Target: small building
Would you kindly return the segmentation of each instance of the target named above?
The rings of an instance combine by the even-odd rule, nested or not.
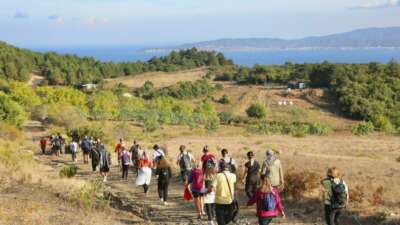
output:
[[[79,87],[79,89],[89,91],[89,90],[93,90],[97,88],[97,84],[89,83],[87,84],[81,84]]]
[[[295,81],[291,81],[287,83],[289,84],[287,85],[289,89],[307,89],[309,87],[308,83],[304,82]]]

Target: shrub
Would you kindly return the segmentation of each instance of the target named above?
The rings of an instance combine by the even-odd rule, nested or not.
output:
[[[287,174],[285,176],[285,187],[284,194],[285,194],[297,200],[299,200],[305,193],[310,192],[314,190],[319,187],[320,181],[320,177],[315,173],[307,171],[299,171],[292,168],[288,170]]]
[[[79,109],[73,106],[63,103],[57,103],[59,104],[54,104],[50,106],[49,105],[48,114],[48,120],[49,122],[59,126],[65,127],[67,129],[71,129],[80,126],[82,126],[87,122],[86,117]]]
[[[27,119],[27,115],[22,106],[21,106],[10,98],[9,96],[4,93],[0,91],[0,121],[2,121],[19,126],[21,126],[23,122]]]
[[[219,103],[224,104],[230,104],[231,101],[230,100],[229,96],[225,94],[218,100]]]
[[[379,186],[373,193],[371,199],[369,200],[370,204],[372,204],[374,206],[380,206],[384,204],[383,193],[384,195],[384,190],[383,186]]]
[[[152,112],[147,114],[146,115],[143,119],[143,124],[146,132],[153,132],[158,129],[160,128],[160,124],[158,120],[159,118],[157,114],[158,113]]]
[[[31,117],[33,120],[37,120],[43,122],[48,118],[48,114],[49,106],[46,104],[41,104],[43,105],[38,105],[33,107],[31,111]]]
[[[103,127],[95,126],[83,126],[78,128],[70,129],[68,132],[68,136],[72,138],[73,140],[78,141],[84,136],[87,136],[92,137],[95,139],[99,139],[103,140],[105,138],[105,134],[102,128]]]
[[[45,104],[51,104],[60,103],[69,104],[76,107],[80,109],[81,111],[86,112],[88,111],[87,106],[87,98],[85,94],[85,93],[75,89],[67,87],[54,87],[45,86],[41,87],[38,87],[36,90],[37,95],[40,97],[42,103]]]
[[[372,118],[371,121],[374,127],[379,130],[384,132],[391,133],[395,132],[395,128],[394,127],[388,118],[382,115],[377,115]]]
[[[353,134],[358,136],[367,135],[374,131],[374,127],[372,123],[370,122],[362,122],[352,127],[352,132]]]
[[[16,140],[22,140],[24,137],[23,132],[13,125],[8,124],[0,122],[0,138],[4,139],[5,140],[15,141]]]
[[[66,165],[60,170],[59,175],[61,177],[63,177],[70,178],[76,175],[78,168],[77,166],[73,165]]]
[[[350,201],[356,203],[362,203],[365,197],[364,187],[359,185],[358,185],[351,189],[350,188],[349,195]]]
[[[109,119],[113,119],[117,117],[119,113],[119,100],[118,98],[113,92],[109,91],[100,91],[92,96],[89,102],[90,112],[93,118],[99,120]]]
[[[309,126],[309,133],[312,135],[326,136],[327,135],[331,132],[331,128],[328,126],[324,124],[316,123],[310,123]]]
[[[17,82],[10,82],[9,91],[9,96],[20,105],[24,107],[27,111],[29,111],[35,106],[40,104],[41,102],[40,98],[37,96],[33,88],[23,83]]]
[[[81,207],[85,209],[90,210],[98,208],[103,208],[108,205],[109,201],[104,197],[104,193],[105,189],[103,183],[100,181],[90,181],[82,186],[80,189],[71,194],[71,200],[75,202]]]
[[[229,112],[222,112],[218,114],[218,116],[222,124],[229,125],[235,123],[239,123],[240,118],[239,117],[234,115],[233,113]]]
[[[293,123],[293,124],[284,128],[284,132],[288,133],[295,137],[303,137],[308,136],[306,135],[310,133],[309,126],[307,124],[297,123]]]
[[[266,117],[266,110],[265,106],[264,106],[260,104],[252,104],[246,111],[248,117],[254,118],[261,119]]]

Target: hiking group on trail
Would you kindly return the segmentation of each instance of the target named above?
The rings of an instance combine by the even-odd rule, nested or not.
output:
[[[256,215],[260,225],[269,225],[274,218],[281,216],[286,217],[281,200],[280,194],[284,189],[284,173],[281,162],[273,150],[267,149],[265,158],[261,165],[256,159],[253,151],[248,151],[246,155],[248,160],[244,163],[244,173],[241,180],[237,179],[238,167],[236,162],[229,154],[228,149],[222,149],[220,159],[211,153],[208,146],[203,146],[201,159],[197,160],[185,146],[181,144],[175,164],[180,168],[179,177],[184,191],[183,196],[185,200],[193,200],[198,219],[201,220],[206,217],[208,224],[213,225],[215,219],[218,225],[224,225],[236,221],[239,213],[239,206],[236,188],[238,181],[245,184],[244,192],[248,198],[247,206],[256,205]],[[143,188],[143,192],[147,197],[153,174],[157,179],[157,188],[159,198],[162,204],[168,205],[168,193],[172,176],[172,167],[167,157],[167,152],[158,145],[154,145],[152,155],[134,140],[132,146],[128,148],[126,142],[121,138],[114,149],[117,159],[117,165],[121,173],[121,179],[127,181],[130,169],[135,174],[135,185]],[[51,145],[51,153],[57,156],[63,153],[61,149],[65,148],[64,153],[72,154],[72,161],[77,162],[78,147],[82,150],[83,164],[88,164],[90,158],[93,172],[99,170],[104,182],[107,182],[107,177],[112,165],[110,153],[100,139],[95,139],[85,136],[78,141],[74,140],[67,144],[65,139],[58,133],[48,139],[42,138],[39,143],[42,153],[46,154],[46,145]],[[341,177],[339,170],[335,167],[330,167],[327,172],[327,176],[321,182],[324,193],[324,202],[325,221],[327,225],[339,225],[340,218],[349,201],[349,192],[348,187]]]

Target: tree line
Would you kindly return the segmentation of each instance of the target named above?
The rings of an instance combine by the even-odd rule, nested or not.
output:
[[[160,57],[154,57],[145,63],[140,61],[134,62],[115,63],[113,62],[102,62],[90,57],[80,57],[68,54],[62,55],[53,52],[43,53],[39,53],[24,49],[19,48],[0,42],[0,79],[7,79],[19,81],[28,81],[31,72],[45,77],[45,84],[54,85],[77,85],[87,83],[100,83],[103,79],[129,75],[133,75],[151,71],[161,71],[170,72],[185,69],[190,69],[205,66],[220,66],[233,65],[232,61],[225,58],[224,54],[207,51],[199,51],[195,48],[177,51],[172,51],[169,55]]]

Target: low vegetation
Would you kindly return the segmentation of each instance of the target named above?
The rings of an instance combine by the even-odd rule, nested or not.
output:
[[[59,174],[61,178],[62,177],[70,178],[76,175],[78,168],[76,165],[66,165],[60,170]]]
[[[312,135],[323,136],[327,135],[331,132],[331,128],[328,125],[316,123],[305,123],[295,122],[291,123],[281,122],[267,122],[259,122],[255,124],[251,124],[247,126],[247,130],[252,133],[265,134],[289,134],[296,137],[303,137],[307,135]]]

